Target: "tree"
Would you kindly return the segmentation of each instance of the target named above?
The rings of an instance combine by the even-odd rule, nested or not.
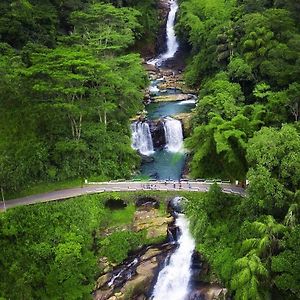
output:
[[[280,254],[273,257],[272,260],[272,271],[276,273],[275,281],[275,285],[281,290],[287,293],[286,298],[289,299],[294,299],[299,298],[299,293],[300,279],[299,275],[300,267],[299,261],[300,249],[299,239],[300,235],[300,229],[299,225],[290,231],[292,232],[287,233],[283,241],[284,246],[284,250]]]
[[[282,236],[285,230],[285,226],[276,222],[272,216],[269,215],[264,217],[260,220],[255,221],[250,224],[251,235],[259,236],[258,237],[254,237],[243,241],[242,246],[243,251],[248,252],[253,251],[258,257],[263,258],[268,260],[278,251],[279,247],[279,241],[280,235]]]
[[[261,261],[257,255],[253,253],[249,253],[249,254],[239,259],[234,263],[235,271],[231,281],[231,287],[235,292],[235,299],[240,300],[240,299],[259,300],[270,299],[270,295],[264,287],[269,276],[268,271]]]

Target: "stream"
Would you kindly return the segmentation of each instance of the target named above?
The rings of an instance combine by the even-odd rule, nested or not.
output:
[[[189,113],[195,106],[196,101],[194,95],[188,95],[187,99],[180,101],[156,102],[151,101],[146,107],[147,115],[147,120],[137,121],[132,124],[132,147],[137,150],[144,156],[148,156],[152,159],[141,164],[141,174],[159,180],[181,180],[186,160],[186,153],[184,147],[184,135],[182,122],[173,117],[181,113]],[[189,298],[192,259],[195,247],[195,242],[189,231],[189,222],[183,213],[175,213],[175,225],[178,229],[178,237],[176,243],[176,249],[171,255],[166,257],[164,264],[159,273],[150,298],[152,300],[184,300]],[[166,81],[164,74],[170,74],[171,77],[175,77],[175,70],[164,70],[164,63],[169,59],[173,59],[179,47],[174,28],[178,6],[176,0],[171,0],[169,13],[166,27],[167,39],[167,51],[146,62],[157,67],[157,75],[152,77],[149,89],[150,96],[154,97],[175,95],[185,95],[181,90],[176,87],[176,79],[174,87],[160,88]],[[155,135],[153,133],[153,123],[158,119],[163,129],[160,134],[164,135],[163,138],[164,143],[156,147]]]
[[[170,11],[168,16],[166,32],[167,34],[167,49],[165,53],[160,54],[155,58],[151,59],[146,63],[156,66],[157,70],[156,74],[151,74],[150,79],[152,78],[149,89],[151,102],[145,107],[147,113],[146,120],[138,121],[134,122],[131,127],[132,133],[132,147],[137,150],[141,155],[149,157],[143,160],[140,171],[141,177],[147,177],[158,180],[180,180],[182,177],[186,160],[186,154],[183,141],[184,137],[183,127],[181,121],[176,119],[176,115],[183,113],[189,113],[195,107],[196,99],[194,95],[182,93],[181,89],[176,87],[176,80],[175,75],[178,71],[165,68],[165,64],[169,59],[173,59],[179,48],[179,44],[174,29],[176,15],[178,8],[177,2],[173,0],[170,3]],[[181,101],[169,101],[155,102],[155,97],[168,97],[172,95],[187,98]],[[158,134],[163,143],[157,141],[157,135],[155,125],[159,122],[163,128]],[[163,87],[169,80],[174,78],[172,86]]]
[[[166,237],[161,243],[145,246],[133,253],[121,264],[110,268],[104,257],[101,263],[106,271],[98,278],[93,296],[95,300],[116,300],[120,299],[141,300],[208,300],[217,299],[224,291],[221,287],[210,284],[205,284],[200,281],[200,274],[204,274],[209,269],[200,254],[195,251],[195,241],[190,232],[188,219],[184,214],[182,208],[186,199],[181,197],[176,197],[169,200],[168,206],[171,217],[160,217],[156,205],[157,200],[145,195],[145,199],[141,199],[136,202],[136,210],[132,226],[133,230],[137,228],[147,228],[147,234],[153,234],[166,233]],[[196,96],[184,92],[186,88],[182,83],[182,76],[178,70],[167,68],[169,60],[175,61],[179,46],[174,28],[178,6],[176,0],[169,0],[170,10],[168,15],[166,33],[167,51],[148,61],[150,82],[149,95],[145,104],[146,116],[141,115],[131,123],[132,141],[132,147],[142,156],[142,163],[139,176],[143,176],[159,180],[180,180],[183,175],[187,154],[184,148],[184,139],[185,135],[182,115],[191,112],[196,105]]]

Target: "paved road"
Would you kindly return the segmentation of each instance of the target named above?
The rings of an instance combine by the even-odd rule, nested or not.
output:
[[[119,192],[138,191],[147,190],[170,191],[186,191],[207,192],[212,182],[183,181],[180,183],[171,181],[166,183],[161,181],[141,182],[127,182],[113,182],[91,183],[82,187],[62,190],[40,194],[25,197],[11,200],[5,201],[6,208],[10,208],[23,205],[27,205],[44,202],[66,199],[88,194],[92,194],[104,192],[110,192],[114,191]],[[244,196],[245,192],[243,188],[225,183],[217,183],[222,187],[223,192],[237,194]],[[2,201],[0,205],[0,210],[4,210],[4,205]]]

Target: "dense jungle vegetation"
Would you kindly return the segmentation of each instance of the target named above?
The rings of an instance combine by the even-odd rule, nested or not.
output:
[[[0,245],[3,254],[0,258],[0,296],[10,299],[89,299],[95,283],[96,276],[102,271],[99,266],[98,259],[102,256],[107,256],[111,262],[119,263],[127,257],[129,251],[147,243],[144,232],[136,233],[131,231],[121,230],[122,226],[131,224],[135,210],[134,203],[129,204],[124,210],[111,210],[105,207],[104,203],[109,200],[119,201],[121,195],[116,193],[81,197],[63,202],[50,203],[12,209],[0,215]],[[106,237],[105,233],[107,229],[114,233]],[[134,195],[127,195],[127,199],[133,199]]]
[[[141,57],[134,53],[133,48],[137,53],[139,44],[153,44],[158,26],[156,1],[116,1],[62,0],[6,0],[0,2],[0,129],[0,184],[4,191],[13,192],[41,181],[49,182],[67,180],[74,178],[95,177],[102,179],[128,177],[140,160],[130,146],[129,118],[142,108],[143,89],[147,83],[147,77],[141,65]]]
[[[209,260],[215,273],[234,295],[234,299],[300,299],[300,271],[300,227],[299,222],[300,188],[300,128],[299,124],[300,110],[300,29],[299,25],[300,7],[299,2],[287,0],[269,1],[246,0],[242,1],[208,0],[182,0],[177,28],[178,34],[190,45],[192,53],[185,76],[188,83],[199,88],[199,100],[193,120],[193,133],[186,143],[191,152],[190,168],[192,176],[196,177],[228,178],[241,181],[249,180],[248,197],[239,200],[211,193],[189,207],[193,230],[198,242],[198,248]]]
[[[91,299],[91,294],[94,288],[96,280],[103,270],[99,259],[105,255],[111,263],[118,264],[125,259],[130,251],[135,250],[142,245],[154,244],[162,241],[146,237],[146,231],[132,232],[132,226],[135,210],[136,212],[135,202],[139,197],[152,196],[161,202],[159,210],[162,215],[166,215],[166,200],[175,195],[167,192],[144,192],[137,193],[129,192],[127,193],[105,193],[79,197],[65,201],[52,202],[14,208],[0,214],[0,246],[2,254],[0,256],[0,299]],[[127,203],[127,208],[113,210],[105,205],[108,200],[117,202],[121,201]],[[190,193],[188,197],[196,197],[196,194]]]
[[[236,300],[300,299],[300,227],[299,220],[300,188],[300,6],[297,0],[181,0],[176,29],[182,41],[189,45],[191,53],[185,75],[186,82],[199,90],[199,101],[194,113],[192,135],[185,141],[191,155],[190,168],[192,177],[219,178],[251,182],[244,198],[222,194],[218,186],[213,186],[209,193],[193,195],[190,199],[187,208],[198,249],[209,261],[214,276],[225,285]],[[127,178],[139,163],[139,158],[130,146],[129,118],[142,108],[143,88],[148,84],[138,51],[144,44],[153,43],[158,26],[156,0],[132,0],[106,1],[78,0],[3,0],[0,5],[0,185],[5,191],[14,192],[41,181],[55,182],[77,178],[92,177],[100,179]],[[134,235],[127,231],[116,233],[107,240],[100,238],[102,229],[131,221],[134,209],[128,206],[123,215],[114,215],[104,208],[102,199],[95,196],[68,201],[15,208],[0,215],[0,246],[2,253],[0,257],[0,296],[15,299],[84,299],[90,296],[97,273],[97,258],[105,254],[115,263],[122,261],[129,251],[146,242],[144,235]]]

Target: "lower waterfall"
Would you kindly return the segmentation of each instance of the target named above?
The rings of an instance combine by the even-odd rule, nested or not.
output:
[[[176,220],[176,226],[178,226],[180,230],[180,236],[178,240],[178,247],[172,255],[171,255],[169,263],[160,271],[151,299],[152,300],[185,300],[188,295],[189,289],[189,283],[191,276],[191,269],[192,257],[195,246],[195,242],[189,231],[189,222],[183,214],[179,214]]]
[[[132,147],[140,152],[141,154],[146,155],[150,155],[154,153],[153,143],[151,134],[149,124],[145,122],[135,122],[131,124],[132,136]]]
[[[166,147],[167,151],[174,152],[182,152],[183,150],[183,136],[182,125],[180,121],[169,117],[167,118],[166,119],[164,129],[165,127]]]

